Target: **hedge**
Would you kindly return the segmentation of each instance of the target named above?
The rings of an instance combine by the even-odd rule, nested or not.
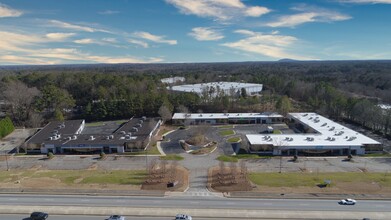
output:
[[[0,138],[2,138],[13,132],[15,128],[14,127],[13,123],[9,117],[7,117],[0,120]]]

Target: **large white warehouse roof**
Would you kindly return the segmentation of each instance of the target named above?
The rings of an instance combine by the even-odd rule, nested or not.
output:
[[[251,93],[258,93],[262,91],[263,85],[261,84],[246,83],[230,82],[211,82],[209,83],[191,84],[185,85],[181,85],[169,87],[167,88],[174,91],[189,92],[194,92],[202,96],[202,92],[207,88],[209,88],[213,87],[216,91],[218,86],[226,95],[231,95],[230,93],[231,91],[235,92],[235,93],[239,91],[240,92],[242,88],[246,89],[246,92]]]

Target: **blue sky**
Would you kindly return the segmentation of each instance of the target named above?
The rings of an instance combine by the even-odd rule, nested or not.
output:
[[[81,0],[0,0],[0,65],[106,63],[156,63],[262,61],[272,61],[284,58],[303,60],[346,60],[391,59],[391,0],[305,0],[301,1],[285,0]]]

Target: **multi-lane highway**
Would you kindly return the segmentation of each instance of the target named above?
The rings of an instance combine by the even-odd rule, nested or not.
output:
[[[358,200],[356,205],[351,206],[339,205],[337,200],[305,199],[250,199],[244,198],[236,199],[220,197],[133,197],[111,196],[89,196],[67,195],[26,195],[4,194],[0,196],[0,205],[41,206],[58,206],[115,207],[127,207],[170,208],[221,209],[280,210],[293,210],[316,211],[347,211],[390,212],[391,201],[381,200]]]

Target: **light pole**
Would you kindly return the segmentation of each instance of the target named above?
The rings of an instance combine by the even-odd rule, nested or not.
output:
[[[6,151],[3,151],[5,156],[6,161],[7,171],[9,171],[8,157],[7,156],[8,152],[7,154]]]

